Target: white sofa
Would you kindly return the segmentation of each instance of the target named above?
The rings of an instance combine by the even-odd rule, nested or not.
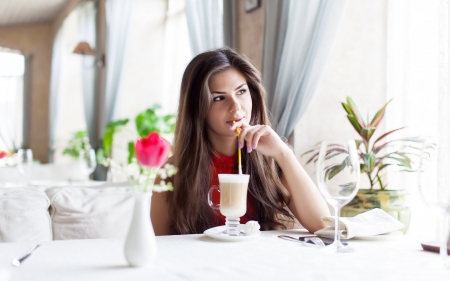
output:
[[[24,187],[0,188],[0,242],[29,242],[38,243],[53,240],[77,239],[112,238],[124,238],[127,233],[132,216],[133,202],[133,194],[130,186],[126,184],[117,184],[113,186],[105,184],[100,186],[75,186],[53,187],[46,189],[39,187]]]
[[[75,163],[63,164],[45,164],[33,165],[32,173],[29,180],[34,181],[50,180],[55,181],[75,181],[88,180],[88,176],[83,173],[82,167],[80,163],[74,162]],[[18,169],[15,167],[0,167],[0,183],[8,183],[12,184],[25,181],[24,175],[20,174]]]

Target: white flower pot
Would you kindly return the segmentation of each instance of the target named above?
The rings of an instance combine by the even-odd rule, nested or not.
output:
[[[148,193],[134,194],[135,202],[132,221],[126,238],[124,250],[125,257],[131,267],[144,267],[150,265],[155,260],[157,253],[157,248],[155,236],[150,217],[151,192]]]

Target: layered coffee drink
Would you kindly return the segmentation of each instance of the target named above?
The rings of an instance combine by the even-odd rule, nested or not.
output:
[[[223,216],[229,217],[233,217],[237,218],[245,215],[246,211],[247,195],[247,189],[248,183],[225,182],[220,182],[220,211]]]
[[[208,202],[211,207],[216,210],[220,210],[221,214],[226,217],[226,222],[227,230],[221,233],[231,236],[239,236],[241,234],[238,228],[240,217],[245,215],[247,207],[247,190],[250,176],[246,174],[220,174],[218,175],[220,187],[212,186],[208,193]],[[212,192],[216,190],[220,192],[220,204],[214,204],[212,201]]]

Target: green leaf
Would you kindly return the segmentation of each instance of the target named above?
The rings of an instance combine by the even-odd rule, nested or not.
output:
[[[135,151],[135,147],[134,142],[129,142],[128,145],[128,164],[132,163],[134,158],[136,158]]]
[[[329,181],[330,180],[340,172],[348,165],[349,161],[349,156],[347,156],[340,165],[336,165],[326,170],[325,177],[326,179],[327,177]]]
[[[69,141],[66,148],[63,150],[63,154],[69,156],[73,158],[78,159],[80,151],[85,151],[90,149],[91,147],[90,145],[88,136],[86,130],[81,130],[83,131],[78,131],[73,134],[71,139]]]
[[[374,154],[370,154],[369,157],[369,164],[370,170],[372,170],[374,166],[375,159],[375,155]]]
[[[360,173],[362,173],[366,172],[368,167],[366,167],[368,166],[364,164],[360,164]]]
[[[359,135],[362,137],[361,132],[362,126],[360,124],[353,115],[347,115],[347,117],[350,122]]]
[[[157,111],[161,106],[156,103],[153,107],[146,110],[138,114],[135,120],[136,128],[140,137],[144,137],[148,136],[151,132],[157,132],[161,134],[170,134],[174,132],[176,120],[174,115],[170,114],[163,116],[158,116]]]
[[[119,128],[127,124],[129,120],[130,119],[120,119],[122,120],[113,121],[107,124],[103,137],[102,141],[104,152],[106,158],[110,158],[113,144],[113,141],[115,133],[119,131]]]
[[[402,128],[398,128],[390,131],[384,134],[375,140],[374,145],[373,143],[374,147],[376,143],[384,138],[389,135],[397,131],[404,129],[406,127],[400,127]]]
[[[365,142],[369,142],[370,140],[370,139],[375,131],[376,128],[371,127],[361,128],[361,133],[362,137],[367,141]]]
[[[353,111],[352,111],[348,105],[342,102],[343,103],[341,103],[347,113],[348,114],[350,115],[354,115]]]
[[[383,190],[385,189],[385,186],[384,186],[382,181],[379,175],[377,173],[377,177],[376,175],[379,185],[380,185],[380,189]]]
[[[392,159],[397,161],[401,164],[396,164],[399,166],[403,166],[408,168],[411,169],[411,167],[410,163],[406,160],[401,158],[398,158],[390,156],[387,158]]]
[[[347,97],[347,103],[350,108],[353,113],[354,111],[354,115],[358,122],[360,123],[361,127],[365,127],[366,125],[362,116],[359,112],[356,105],[353,100],[349,97]]]
[[[371,126],[376,128],[379,124],[383,118],[387,105],[393,100],[391,99],[378,111],[370,123],[370,127]]]

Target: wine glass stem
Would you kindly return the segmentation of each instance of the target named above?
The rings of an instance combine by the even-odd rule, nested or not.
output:
[[[340,225],[339,220],[341,207],[340,206],[337,206],[333,209],[335,209],[335,236],[334,243],[338,245],[340,245],[340,231],[339,227]]]

